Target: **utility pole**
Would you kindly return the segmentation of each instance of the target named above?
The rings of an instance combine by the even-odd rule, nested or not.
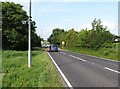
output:
[[[28,26],[29,30],[28,33],[29,31],[28,36],[28,66],[30,69],[31,65],[31,60],[32,62],[31,55],[31,0],[30,0],[29,5],[29,28]]]

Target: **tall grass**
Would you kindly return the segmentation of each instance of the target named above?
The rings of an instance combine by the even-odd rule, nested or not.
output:
[[[4,74],[2,86],[5,87],[61,87],[62,85],[62,83],[56,71],[54,66],[48,57],[46,53],[41,50],[35,50],[33,51],[32,52],[32,67],[30,68],[27,67],[27,51],[3,51],[3,70]]]

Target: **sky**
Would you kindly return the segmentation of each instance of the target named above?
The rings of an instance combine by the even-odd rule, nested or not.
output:
[[[69,30],[72,28],[79,32],[81,29],[85,29],[86,28],[91,29],[91,25],[92,21],[96,18],[97,19],[101,19],[103,25],[108,27],[108,30],[113,34],[119,35],[118,34],[117,24],[118,22],[118,0],[102,0],[99,2],[96,0],[50,0],[52,1],[46,0],[32,0],[32,20],[36,22],[36,27],[37,25],[36,32],[41,37],[45,39],[47,39],[51,34],[53,29],[56,28],[60,28],[68,31]],[[8,1],[12,1],[16,3],[21,3],[19,4],[23,5],[23,9],[28,12],[29,10],[29,5],[28,1],[30,0],[23,1],[25,2],[18,0],[7,0]],[[5,1],[7,1],[6,0],[2,0]]]

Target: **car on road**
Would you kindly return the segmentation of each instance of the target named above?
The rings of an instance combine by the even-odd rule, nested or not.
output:
[[[51,44],[48,48],[47,50],[50,52],[58,52],[58,46],[55,44]]]

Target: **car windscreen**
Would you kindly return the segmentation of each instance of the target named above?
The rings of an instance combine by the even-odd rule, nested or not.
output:
[[[52,47],[56,47],[58,46],[54,44],[52,45],[50,46]]]

